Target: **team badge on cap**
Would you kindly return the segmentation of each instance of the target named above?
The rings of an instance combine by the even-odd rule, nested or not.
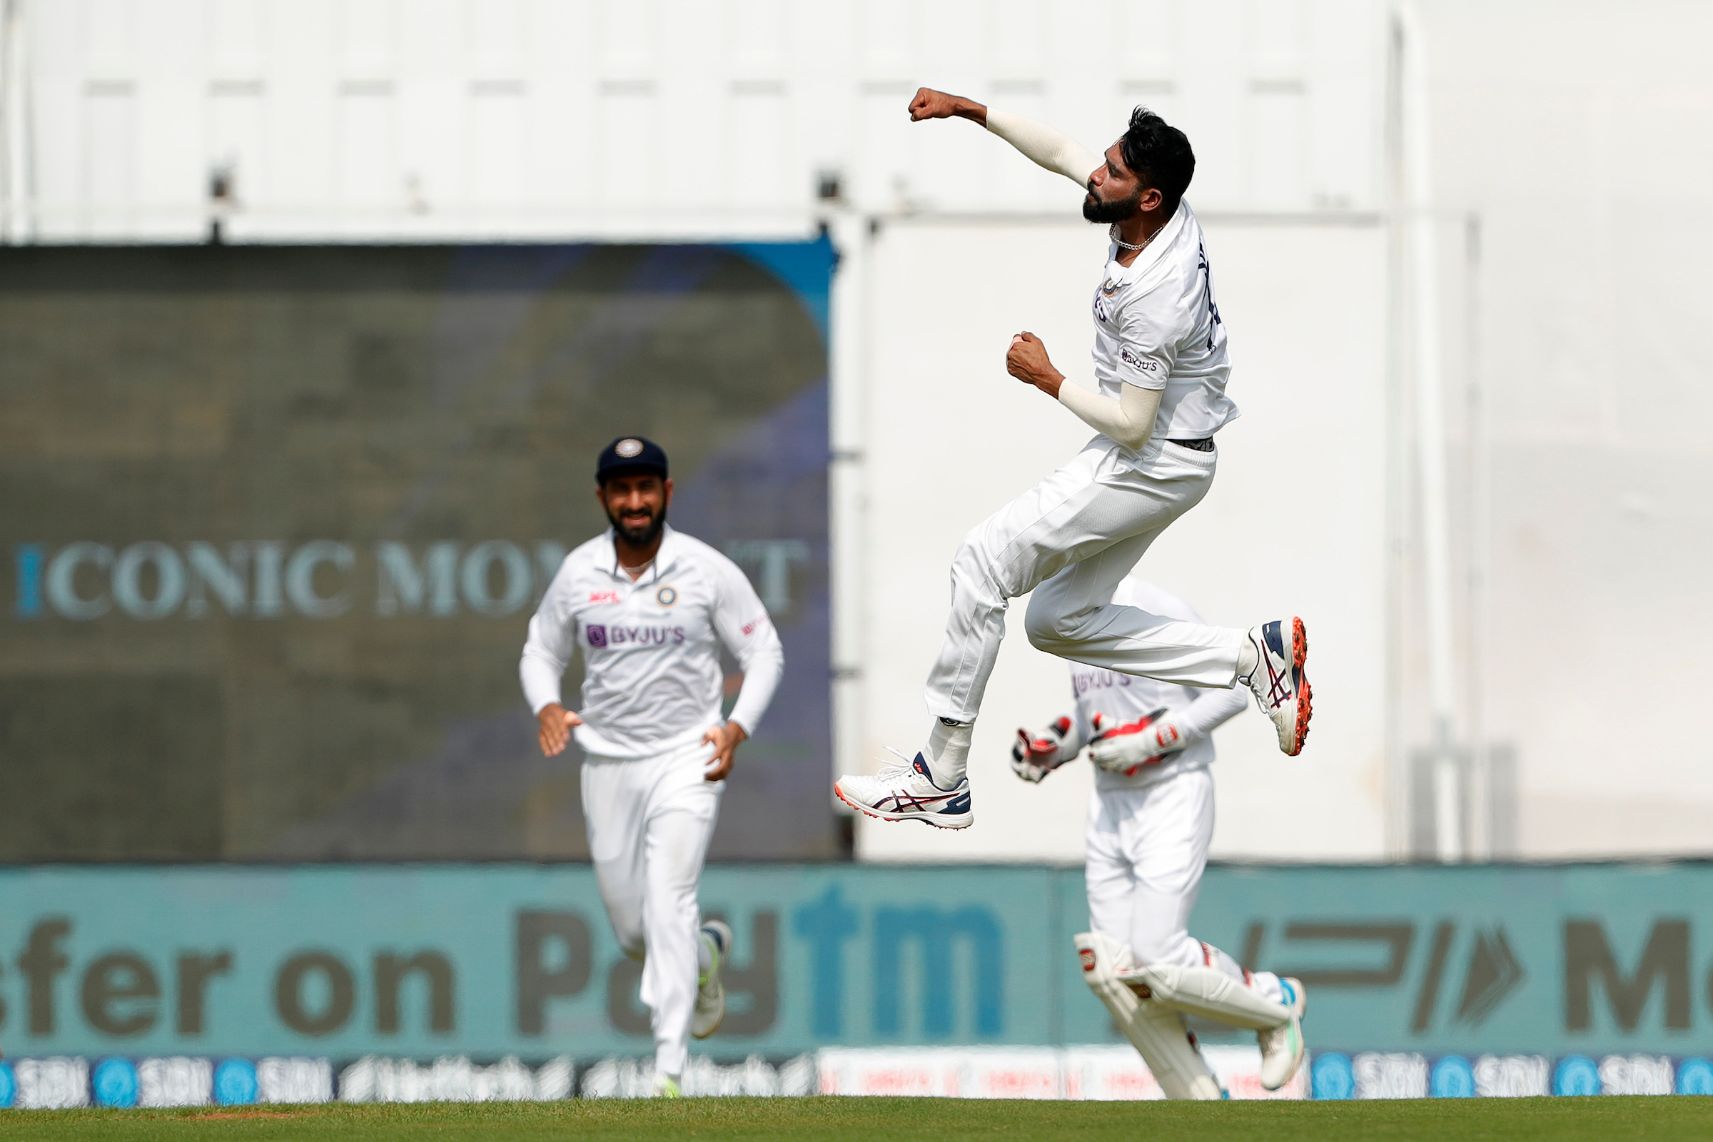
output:
[[[596,480],[601,483],[613,475],[624,473],[653,473],[664,479],[668,474],[667,456],[660,446],[645,437],[617,437],[601,451],[596,464]]]

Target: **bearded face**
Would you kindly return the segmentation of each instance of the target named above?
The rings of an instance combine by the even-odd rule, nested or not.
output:
[[[658,539],[666,523],[669,494],[669,482],[652,473],[611,477],[599,488],[599,495],[604,511],[620,539],[628,546],[645,549]]]
[[[1101,190],[1112,190],[1113,182],[1109,181],[1099,189],[1091,178],[1088,187],[1088,193],[1082,205],[1082,212],[1085,219],[1092,223],[1120,223],[1135,217],[1141,210],[1141,199],[1144,190],[1137,184],[1129,194],[1115,199],[1101,198]]]

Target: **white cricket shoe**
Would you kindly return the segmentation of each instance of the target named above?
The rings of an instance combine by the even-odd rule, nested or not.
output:
[[[1293,617],[1288,622],[1289,644],[1285,640],[1286,621],[1277,620],[1250,629],[1247,637],[1258,659],[1247,675],[1240,675],[1238,679],[1252,691],[1262,711],[1270,717],[1276,728],[1279,746],[1285,754],[1294,756],[1300,753],[1307,735],[1312,714],[1312,690],[1305,673],[1307,642],[1305,628],[1301,617]]]
[[[834,792],[845,803],[869,816],[888,821],[917,820],[943,829],[963,829],[973,822],[970,787],[966,775],[948,790],[935,784],[922,754],[918,753],[911,761],[885,768],[873,776],[844,775],[835,783]]]
[[[711,948],[710,969],[701,974],[692,1016],[691,1035],[698,1040],[711,1036],[719,1027],[725,1014],[725,994],[720,978],[721,967],[732,943],[732,932],[728,925],[718,920],[710,920],[701,925],[698,938],[706,940]]]
[[[1268,1090],[1276,1090],[1288,1083],[1301,1064],[1306,1050],[1300,1023],[1306,1009],[1306,992],[1298,979],[1285,977],[1279,980],[1285,995],[1285,1006],[1290,1009],[1289,1019],[1277,1027],[1257,1033],[1262,1058],[1261,1079],[1263,1087]]]

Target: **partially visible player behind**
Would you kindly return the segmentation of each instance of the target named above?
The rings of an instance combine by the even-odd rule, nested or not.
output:
[[[784,667],[780,642],[761,602],[740,569],[717,550],[665,524],[673,487],[664,450],[639,436],[614,440],[599,456],[596,468],[597,495],[612,527],[568,554],[534,615],[519,667],[524,693],[538,720],[540,746],[547,757],[562,753],[573,734],[585,753],[580,785],[590,851],[609,922],[626,955],[644,960],[640,997],[651,1013],[657,1094],[678,1097],[690,1036],[705,1038],[716,1030],[726,1008],[719,973],[733,936],[725,923],[702,922],[697,887],[735,749],[753,733],[770,702]],[[734,654],[744,674],[730,718],[721,717],[721,645]],[[586,674],[576,712],[562,706],[561,675],[580,650]]]
[[[1249,972],[1224,952],[1191,936],[1185,927],[1197,895],[1214,823],[1213,730],[1244,709],[1244,691],[1187,687],[1072,663],[1075,708],[1034,733],[1020,729],[1012,750],[1012,769],[1022,780],[1037,782],[1087,748],[1097,770],[1088,815],[1085,872],[1091,931],[1074,936],[1086,982],[1139,1052],[1169,1099],[1218,1099],[1224,1094],[1184,1022],[1186,1014],[1258,1032],[1264,1087],[1277,1090],[1295,1074],[1305,1052],[1300,1023],[1306,1002],[1301,983],[1266,972]],[[1202,622],[1188,604],[1132,572],[1118,586],[1112,600],[1187,623]]]

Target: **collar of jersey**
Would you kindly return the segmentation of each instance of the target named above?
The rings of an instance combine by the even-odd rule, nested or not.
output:
[[[673,563],[681,545],[673,528],[669,524],[664,526],[661,545],[647,573],[634,582],[638,584],[656,581]],[[606,566],[610,575],[625,582],[632,582],[620,565],[617,556],[613,529],[609,528],[605,536],[607,552]]]
[[[1177,210],[1129,267],[1117,267],[1117,272],[1110,276],[1126,281],[1136,281],[1162,258],[1166,249],[1176,240],[1187,224],[1185,220],[1193,215],[1187,200],[1181,199]],[[1109,242],[1108,265],[1113,265],[1119,250],[1116,244]]]

